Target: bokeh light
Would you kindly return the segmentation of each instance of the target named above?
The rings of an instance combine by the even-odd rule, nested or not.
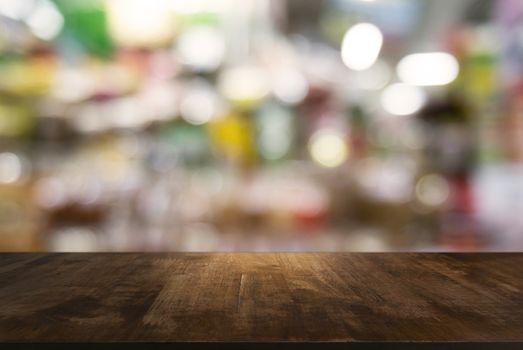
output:
[[[450,192],[450,188],[448,182],[444,178],[439,175],[435,174],[430,174],[424,176],[420,179],[416,185],[416,195],[419,201],[424,205],[434,207],[443,205],[449,198]]]
[[[23,172],[21,159],[15,154],[9,152],[0,153],[0,183],[13,183],[19,180],[22,176]]]
[[[455,80],[459,73],[459,64],[455,57],[447,53],[442,53],[437,52],[433,53],[428,53],[414,54],[404,57],[399,63],[397,69],[398,75],[402,81],[408,84],[422,86],[439,86],[448,84]]]
[[[422,108],[426,100],[426,95],[419,87],[401,83],[395,83],[387,87],[383,92],[381,96],[381,102],[383,107],[388,113],[401,116],[414,114]]]
[[[336,167],[344,163],[348,155],[348,150],[347,145],[342,135],[332,130],[320,130],[311,137],[309,144],[309,149],[312,159],[320,165],[326,167]]]
[[[511,0],[488,1],[442,2],[423,0],[380,1],[358,0],[295,1],[245,0],[0,0],[0,251],[177,251],[350,250],[354,251],[467,250],[523,249],[523,189],[523,42],[523,2]]]
[[[375,25],[368,23],[359,23],[350,28],[344,36],[341,49],[342,58],[344,63],[350,68],[357,71],[368,69],[375,63],[379,55],[383,42],[383,36],[380,30]]]

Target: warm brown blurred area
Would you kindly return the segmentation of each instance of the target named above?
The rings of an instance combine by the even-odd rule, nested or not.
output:
[[[275,250],[370,251],[448,250],[453,251],[523,250],[523,1],[519,0],[150,0],[0,0],[0,251],[271,251]]]

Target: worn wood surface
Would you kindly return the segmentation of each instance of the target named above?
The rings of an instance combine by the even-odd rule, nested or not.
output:
[[[435,341],[523,341],[523,254],[389,254],[301,253],[127,254],[0,254],[0,342],[175,342],[186,341],[261,342],[284,341]]]

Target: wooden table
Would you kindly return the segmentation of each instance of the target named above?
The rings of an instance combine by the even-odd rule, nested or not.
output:
[[[141,348],[189,348],[195,345],[211,348],[314,348],[373,349],[378,348],[435,349],[523,349],[523,254],[449,254],[419,253],[378,254],[332,253],[214,253],[100,254],[0,254],[0,343],[0,348],[33,348],[32,344],[52,348],[71,348],[71,343],[80,348],[119,348],[137,346]]]

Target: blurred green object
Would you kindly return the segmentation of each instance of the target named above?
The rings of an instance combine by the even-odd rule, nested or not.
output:
[[[291,110],[275,103],[269,103],[260,108],[256,116],[255,121],[257,131],[256,140],[258,154],[265,160],[270,162],[283,160],[291,154],[295,143],[295,132],[296,124],[295,117]]]
[[[103,0],[54,0],[65,19],[64,27],[61,39],[66,40],[71,39],[81,45],[83,49],[92,54],[104,58],[109,58],[115,53],[115,46],[109,34],[107,27],[106,13],[105,12]]]
[[[34,128],[35,124],[34,114],[28,103],[23,103],[23,100],[15,102],[14,101],[8,102],[0,99],[0,137],[21,137],[29,135]]]
[[[204,128],[200,126],[195,126],[183,121],[177,121],[168,126],[163,128],[160,132],[161,137],[181,156],[186,165],[202,165],[209,161],[210,153],[210,146],[208,141],[208,137]]]

